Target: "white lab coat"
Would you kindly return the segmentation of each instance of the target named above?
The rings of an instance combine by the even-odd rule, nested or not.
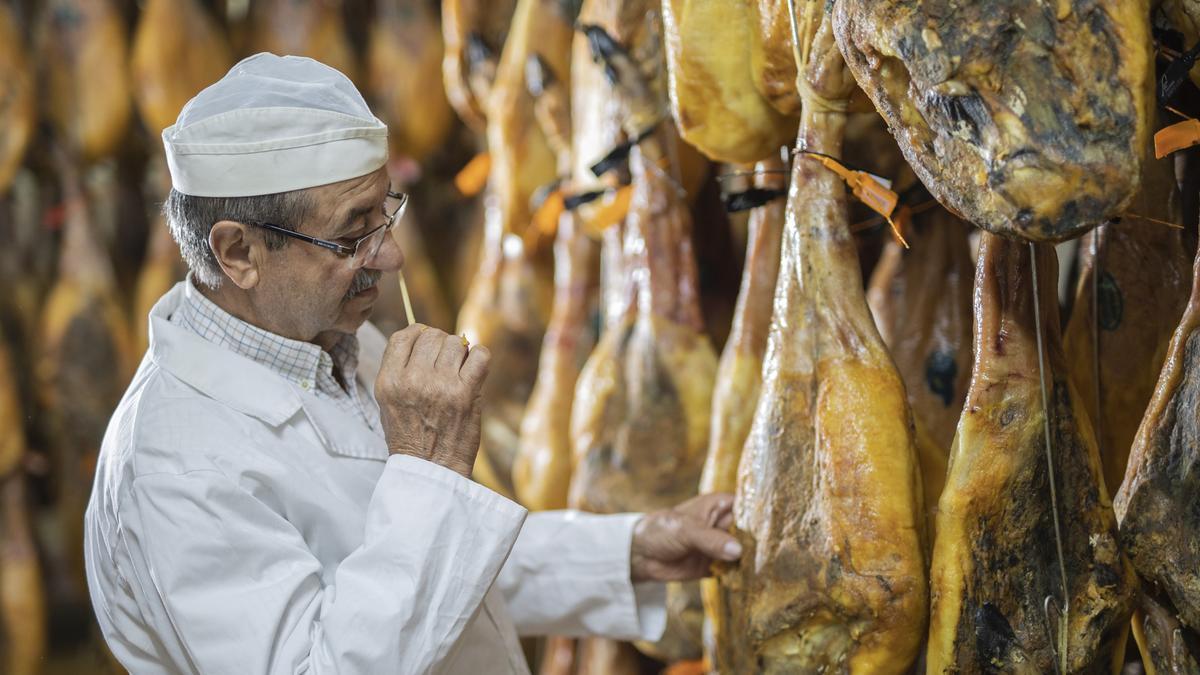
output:
[[[623,639],[658,639],[666,623],[662,585],[629,582],[629,547],[636,515],[604,517],[571,512],[534,513],[442,467],[410,457],[388,455],[383,438],[358,418],[305,391],[265,367],[215,345],[167,321],[183,297],[182,283],[166,295],[152,311],[150,349],[106,432],[86,521],[86,556],[89,587],[100,626],[115,655],[133,673],[255,674],[260,673],[468,674],[527,673],[517,634],[603,635]],[[369,323],[360,330],[360,377],[371,391],[386,340]]]

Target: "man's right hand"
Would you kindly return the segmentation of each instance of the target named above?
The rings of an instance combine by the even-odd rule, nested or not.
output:
[[[481,432],[481,386],[488,373],[490,353],[484,346],[468,347],[465,339],[422,324],[413,324],[391,336],[382,359],[382,367],[375,384],[375,395],[380,408],[382,424],[390,454],[410,455],[433,462],[469,477],[479,448]]]

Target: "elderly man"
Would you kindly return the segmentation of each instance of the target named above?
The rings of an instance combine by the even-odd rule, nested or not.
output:
[[[727,528],[732,504],[728,495],[702,497],[665,512],[608,516],[564,512],[533,514],[468,479],[480,438],[480,387],[490,365],[487,348],[418,324],[386,338],[367,322],[381,276],[401,268],[402,254],[390,233],[405,199],[388,188],[386,130],[345,76],[310,59],[259,54],[244,61],[190,102],[163,135],[173,186],[164,211],[191,273],[152,309],[150,349],[107,429],[86,521],[87,571],[95,611],[112,652],[132,673],[528,673],[516,637],[548,633],[656,640],[665,626],[662,582],[701,577],[712,559],[734,560],[741,551]]]

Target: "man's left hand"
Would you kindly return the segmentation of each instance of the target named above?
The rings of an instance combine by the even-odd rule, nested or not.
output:
[[[733,496],[725,493],[714,493],[693,498],[672,508],[646,514],[635,526],[631,550],[631,578],[633,582],[650,581],[684,581],[698,579],[709,575],[709,568],[714,560],[732,561],[741,556],[741,545],[728,531],[733,521]]]

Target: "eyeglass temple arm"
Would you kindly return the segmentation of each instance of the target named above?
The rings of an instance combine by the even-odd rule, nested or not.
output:
[[[353,255],[354,251],[344,246],[300,233],[269,223],[263,223],[261,222],[256,224],[266,229],[303,241],[346,255]]]

